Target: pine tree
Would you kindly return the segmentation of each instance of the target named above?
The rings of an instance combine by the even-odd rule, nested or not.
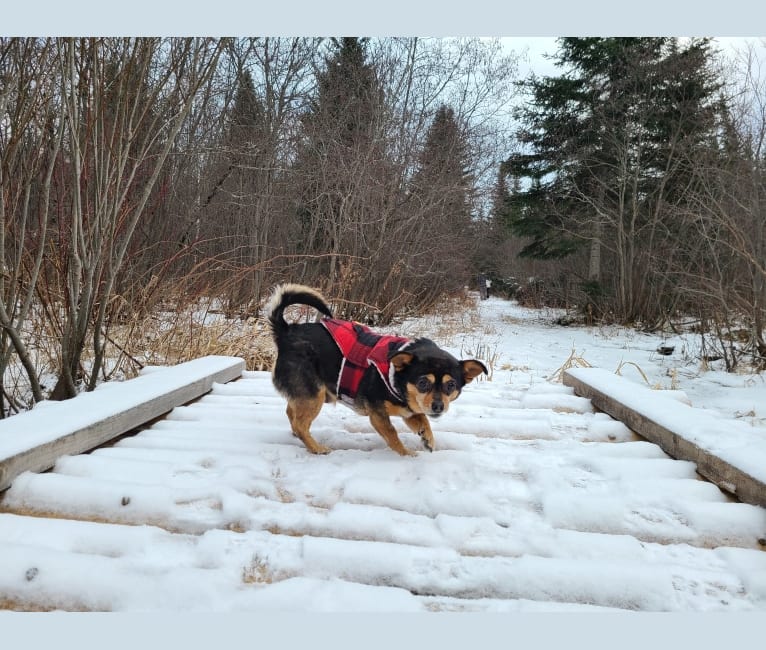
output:
[[[334,142],[345,147],[353,147],[375,136],[374,128],[382,95],[373,66],[366,61],[366,39],[346,37],[339,40],[333,39],[335,50],[326,60],[326,68],[317,75],[318,93],[307,119],[310,129],[318,126],[321,133],[320,140],[327,144]]]
[[[263,105],[256,93],[253,79],[251,73],[246,70],[239,76],[237,92],[229,118],[227,132],[225,137],[227,149],[231,152],[233,164],[257,164],[258,149],[263,147],[263,141],[266,134],[266,128],[265,113]]]
[[[470,171],[469,148],[451,107],[443,105],[438,109],[427,133],[424,146],[419,159],[419,164],[412,180],[412,196],[423,205],[427,207],[427,218],[442,231],[460,232],[470,227],[474,189],[473,177]]]
[[[647,300],[659,301],[662,290],[653,285],[646,267],[663,255],[659,252],[677,232],[672,213],[688,194],[695,148],[709,147],[715,128],[715,82],[708,68],[708,41],[697,39],[682,47],[672,38],[560,38],[557,64],[564,70],[559,77],[533,78],[525,85],[531,99],[520,111],[522,151],[506,160],[506,171],[525,180],[524,190],[515,196],[511,227],[517,235],[531,238],[522,254],[540,259],[565,257],[586,245],[591,246],[588,278],[593,285],[608,284],[615,297],[617,313],[624,319],[636,318],[647,306]],[[601,264],[602,252],[610,257],[607,265]]]
[[[257,165],[258,150],[262,145],[266,130],[264,109],[256,93],[252,76],[249,71],[244,71],[238,75],[235,100],[226,120],[226,127],[220,144],[221,154],[213,169],[209,170],[209,175],[215,180],[205,199],[205,206],[209,205],[223,189],[231,175],[241,175],[244,170],[250,170],[250,176]]]
[[[251,301],[257,302],[262,291],[263,272],[257,268],[267,254],[265,250],[269,206],[262,205],[269,193],[268,184],[272,171],[268,162],[269,130],[263,103],[257,93],[251,72],[242,69],[236,78],[236,91],[230,108],[225,116],[225,124],[217,144],[217,150],[203,176],[209,179],[209,185],[202,190],[202,205],[205,223],[203,227],[206,250],[211,255],[220,255],[231,262],[240,273],[236,282],[229,283],[228,308],[233,314]]]
[[[390,246],[385,246],[388,217],[396,200],[395,191],[398,176],[391,163],[387,143],[385,96],[374,67],[367,59],[367,39],[349,37],[333,40],[323,68],[317,74],[317,92],[303,118],[303,139],[293,171],[300,189],[296,210],[302,226],[302,240],[297,244],[298,252],[312,254],[304,258],[303,281],[316,283],[319,277],[328,285],[341,285],[334,294],[361,303],[378,276],[386,275]]]
[[[452,291],[464,285],[472,264],[472,257],[478,242],[473,221],[475,188],[471,166],[469,142],[452,108],[443,104],[437,110],[426,134],[415,172],[409,182],[408,209],[410,226],[407,234],[408,240],[404,245],[413,275],[410,286],[423,291]]]

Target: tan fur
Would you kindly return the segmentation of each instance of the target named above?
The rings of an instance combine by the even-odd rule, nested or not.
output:
[[[372,411],[369,415],[370,422],[375,429],[384,439],[390,448],[403,456],[415,456],[416,452],[405,448],[399,438],[396,430],[393,426],[387,412]]]
[[[407,384],[407,400],[409,405],[417,405],[417,409],[416,412],[423,413],[430,411],[431,407],[431,403],[433,400],[433,389],[426,393],[421,393],[413,384]]]
[[[403,370],[405,366],[411,362],[413,358],[413,355],[407,352],[400,352],[390,358],[390,362],[394,367],[397,372],[399,372]]]
[[[428,449],[433,450],[435,442],[428,418],[422,413],[413,413],[408,408],[385,401],[385,408],[388,416],[398,416],[402,418],[410,430],[415,433],[421,438]]]
[[[414,414],[408,418],[404,418],[405,424],[415,433],[420,437],[427,449],[433,450],[435,442],[428,418],[423,414]]]
[[[309,429],[312,422],[318,415],[326,399],[326,390],[322,387],[315,398],[299,399],[289,399],[286,412],[292,428],[293,433],[302,441],[310,452],[316,454],[328,454],[332,449],[318,443],[312,436]]]
[[[464,373],[464,377],[465,383],[469,383],[476,377],[485,371],[483,367],[480,364],[473,360],[466,360],[463,365]]]
[[[435,385],[432,390],[425,393],[420,392],[415,385],[407,384],[407,391],[408,403],[411,405],[417,405],[417,413],[426,413],[430,411],[434,393],[439,392],[444,406],[444,414],[448,411],[450,401],[457,398],[460,393],[456,390],[449,394],[442,393],[440,389],[437,389]],[[446,384],[452,378],[449,374],[445,374],[442,379],[442,385]],[[426,377],[434,384],[436,380],[435,376],[427,373]]]

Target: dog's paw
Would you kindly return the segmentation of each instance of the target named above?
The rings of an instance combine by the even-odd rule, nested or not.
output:
[[[310,452],[314,454],[321,455],[325,455],[331,453],[332,449],[323,445],[317,444],[312,448],[307,447]]]
[[[420,437],[424,447],[426,449],[430,452],[433,452],[434,448],[434,442],[433,438],[429,433],[424,430],[422,430],[417,433]]]

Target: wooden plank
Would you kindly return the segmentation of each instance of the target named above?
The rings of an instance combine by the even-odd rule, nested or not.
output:
[[[577,368],[564,371],[563,384],[573,388],[576,394],[590,399],[595,407],[622,422],[639,435],[657,444],[671,457],[695,462],[698,473],[744,502],[766,507],[766,454],[763,450],[763,439],[754,431],[749,436],[744,423],[715,417],[702,409],[692,407],[605,370],[596,368]]]
[[[175,407],[187,403],[210,391],[214,383],[224,383],[240,377],[245,368],[245,361],[236,357],[208,356],[171,367],[153,370],[132,380],[103,384],[93,392],[83,393],[72,399],[59,402],[42,402],[28,412],[0,421],[0,491],[6,489],[17,476],[25,471],[41,471],[51,468],[62,455],[83,453],[171,411]]]

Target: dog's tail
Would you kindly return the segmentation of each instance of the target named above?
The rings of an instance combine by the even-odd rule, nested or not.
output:
[[[301,304],[310,306],[332,319],[333,315],[323,296],[317,291],[307,286],[296,284],[283,284],[275,288],[266,306],[266,310],[270,327],[275,340],[277,340],[286,332],[288,325],[283,316],[284,310],[291,304]]]

